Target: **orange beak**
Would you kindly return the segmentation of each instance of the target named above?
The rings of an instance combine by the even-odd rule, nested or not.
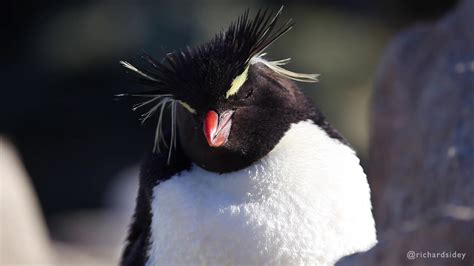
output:
[[[225,111],[220,115],[216,112],[212,110],[209,110],[206,115],[204,121],[203,130],[204,128],[204,134],[208,143],[212,147],[219,147],[224,145],[227,141],[229,136],[232,123],[232,116],[235,111],[229,110]]]

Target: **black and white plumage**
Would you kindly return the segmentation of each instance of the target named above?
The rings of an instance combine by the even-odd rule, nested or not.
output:
[[[122,265],[229,264],[307,264],[330,265],[342,256],[370,248],[376,241],[374,223],[371,211],[370,192],[365,175],[354,152],[336,130],[332,128],[321,113],[291,80],[315,82],[318,75],[292,72],[281,67],[289,60],[269,61],[263,58],[265,48],[293,27],[291,21],[277,27],[281,9],[275,14],[259,11],[254,18],[249,18],[248,11],[226,30],[204,45],[169,54],[160,63],[145,55],[142,64],[121,63],[142,82],[153,90],[138,94],[147,100],[136,108],[151,106],[150,111],[144,114],[144,121],[156,113],[158,122],[155,147],[142,166],[136,210],[122,258]],[[170,106],[170,125],[163,125],[163,119],[166,105]]]

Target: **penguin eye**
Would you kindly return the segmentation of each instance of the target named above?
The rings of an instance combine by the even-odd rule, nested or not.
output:
[[[247,99],[251,97],[253,93],[254,89],[252,89],[248,91],[244,99]]]

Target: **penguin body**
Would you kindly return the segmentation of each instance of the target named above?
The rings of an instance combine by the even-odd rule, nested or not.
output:
[[[157,112],[157,126],[153,151],[148,154],[142,165],[136,207],[121,261],[121,265],[275,265],[294,265],[299,264],[332,265],[342,256],[369,249],[376,241],[374,221],[372,217],[369,188],[358,158],[345,140],[326,120],[323,114],[297,86],[294,81],[317,82],[317,75],[297,73],[282,68],[290,59],[271,61],[263,58],[265,48],[292,28],[291,20],[278,28],[277,21],[282,9],[275,14],[260,10],[252,20],[246,12],[226,30],[204,45],[168,54],[160,63],[144,54],[145,66],[137,66],[125,61],[121,63],[138,78],[140,82],[155,89],[133,95],[147,99],[133,109],[152,106],[143,116],[144,121]],[[169,124],[165,125],[163,116],[169,109]]]
[[[195,165],[177,174],[153,188],[151,232],[148,265],[236,265],[332,265],[342,256],[369,249],[376,242],[374,221],[372,217],[369,189],[365,175],[353,150],[336,139],[329,137],[325,131],[311,121],[301,121],[293,125],[271,152],[253,165],[238,171],[221,174],[207,171]]]

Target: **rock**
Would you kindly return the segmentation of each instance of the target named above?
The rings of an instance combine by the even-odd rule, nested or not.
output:
[[[446,217],[430,224],[425,225],[415,230],[398,234],[378,244],[368,252],[356,254],[344,258],[337,263],[338,266],[369,265],[442,265],[448,266],[455,265],[467,265],[472,266],[474,259],[473,247],[474,223],[471,221],[465,221]]]
[[[83,242],[74,244],[51,240],[39,204],[29,177],[14,146],[4,137],[0,135],[0,261],[0,265],[110,265],[116,265],[123,241],[122,236],[125,232],[120,232],[117,228],[126,228],[125,224],[119,222],[125,219],[116,216],[117,212],[96,211],[94,214],[91,210],[86,215],[70,217],[68,225],[62,225],[68,228],[68,232],[82,233]],[[127,223],[130,216],[128,212],[126,221]]]
[[[341,261],[338,265],[395,265],[411,263],[411,265],[474,265],[474,220],[471,216],[474,207],[474,0],[466,0],[449,14],[435,23],[418,25],[402,33],[392,41],[381,62],[375,84],[372,110],[371,139],[369,157],[369,180],[373,193],[374,212],[380,243],[369,252],[352,256]],[[407,260],[406,252],[414,249],[433,251],[465,250],[471,254],[463,260],[449,260],[446,264],[441,260]],[[449,210],[463,210],[457,215],[451,215]],[[465,239],[465,234],[469,234],[470,239]]]
[[[53,252],[41,211],[28,176],[23,166],[15,149],[4,137],[0,136],[0,246],[0,265],[15,265],[24,264],[29,265],[36,264],[51,265],[53,261]]]

